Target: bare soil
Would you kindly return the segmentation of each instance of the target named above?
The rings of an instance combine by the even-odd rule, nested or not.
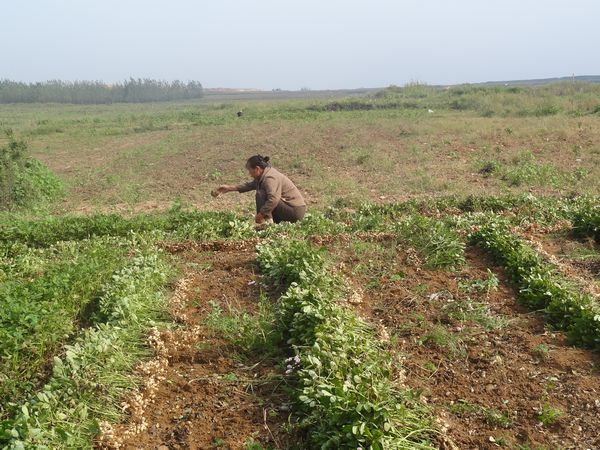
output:
[[[496,266],[476,247],[467,250],[467,267],[457,272],[426,270],[411,251],[398,251],[395,259],[388,262],[389,272],[377,277],[375,287],[365,289],[373,280],[373,274],[355,273],[357,265],[366,262],[346,244],[339,244],[333,249],[342,255],[342,270],[355,286],[364,290],[362,302],[354,305],[361,315],[390,336],[389,350],[402,355],[407,385],[421,392],[422,399],[430,404],[445,430],[448,439],[461,449],[527,448],[600,449],[600,357],[592,352],[570,346],[562,333],[547,330],[542,315],[528,311],[517,303],[515,294],[501,268]],[[463,319],[451,313],[462,310],[456,306],[467,305],[469,301],[489,307],[486,317],[496,319],[504,326],[496,328]],[[488,267],[500,280],[498,289],[488,292],[465,292],[464,282],[486,279]],[[545,407],[546,414],[560,411],[560,415],[552,423],[542,424],[541,417]],[[403,273],[403,278],[390,277],[388,273]]]
[[[287,398],[283,390],[281,372],[274,362],[259,355],[252,359],[239,356],[233,346],[206,327],[205,320],[211,309],[210,302],[218,303],[223,309],[229,306],[237,310],[251,312],[255,311],[260,292],[256,273],[254,249],[239,249],[224,246],[219,252],[201,252],[176,248],[185,267],[185,294],[176,302],[174,315],[181,323],[181,327],[172,332],[166,330],[161,333],[168,356],[168,364],[153,395],[151,404],[142,411],[129,416],[126,422],[112,429],[118,444],[105,443],[99,446],[128,449],[245,449],[250,442],[259,443],[265,447],[287,448],[290,440],[284,429],[288,414]],[[131,424],[145,423],[146,427],[131,428]]]
[[[578,270],[580,275],[586,278],[595,280],[600,284],[600,245],[593,238],[583,239],[578,239],[570,233],[556,233],[552,234],[539,234],[535,236],[542,244],[545,250],[554,255],[562,261],[567,264]]]

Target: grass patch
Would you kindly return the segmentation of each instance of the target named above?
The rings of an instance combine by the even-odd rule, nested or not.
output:
[[[482,279],[459,281],[458,287],[468,293],[479,292],[484,293],[488,296],[491,291],[496,291],[499,285],[499,281],[495,274],[489,269],[487,269],[487,274],[486,278]]]
[[[205,324],[217,334],[225,338],[246,355],[258,354],[274,356],[280,353],[280,345],[282,341],[281,332],[277,325],[274,305],[266,295],[261,294],[258,304],[258,311],[254,314],[237,310],[226,304],[225,309],[216,301],[210,301],[211,308]]]
[[[449,406],[448,410],[459,417],[477,417],[484,421],[489,425],[502,428],[509,428],[514,424],[507,414],[493,408],[487,408],[481,405],[471,403],[465,400],[460,400],[454,404]]]
[[[466,346],[458,333],[449,332],[442,324],[432,324],[418,340],[418,345],[434,345],[448,351],[448,356],[452,359],[466,358],[467,354]]]
[[[507,317],[494,314],[491,310],[489,304],[482,302],[477,302],[470,299],[462,301],[453,301],[442,306],[441,311],[443,320],[449,320],[458,321],[462,323],[472,323],[477,324],[488,330],[495,330],[507,327],[514,320]]]
[[[571,185],[587,177],[590,172],[583,168],[576,169],[572,172],[561,170],[550,163],[544,163],[539,161],[531,151],[523,151],[518,154],[513,156],[510,160],[502,162],[495,159],[479,161],[476,165],[476,169],[478,173],[485,177],[494,177],[500,179],[510,187],[532,186],[541,187],[545,186],[560,187],[567,185]]]
[[[463,265],[465,261],[464,251],[465,245],[456,232],[450,227],[441,221],[420,215],[411,215],[396,224],[394,230],[397,234],[398,242],[403,245],[414,247],[419,253],[424,260],[427,267],[432,268],[449,269],[453,270]]]

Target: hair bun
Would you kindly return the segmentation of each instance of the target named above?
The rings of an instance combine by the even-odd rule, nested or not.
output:
[[[263,159],[265,162],[269,162],[270,161],[270,157],[268,156],[264,156]]]

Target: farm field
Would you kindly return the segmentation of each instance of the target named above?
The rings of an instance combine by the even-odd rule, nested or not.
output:
[[[0,448],[13,449],[397,449],[600,449],[600,183],[600,126],[594,86],[466,89],[461,94],[416,85],[346,98],[245,99],[136,105],[0,105],[0,122],[28,145],[28,154],[49,167],[61,186],[42,201],[0,212]],[[257,232],[251,223],[252,197],[232,195],[213,199],[208,193],[217,184],[244,180],[244,158],[256,152],[266,154],[306,192],[310,213],[300,224],[274,225]]]
[[[591,83],[574,88],[568,84],[536,88],[453,88],[445,92],[419,85],[387,90],[380,96],[323,99],[269,100],[255,99],[213,102],[209,97],[200,101],[141,104],[87,105],[0,105],[0,124],[27,140],[32,155],[46,164],[67,183],[69,195],[53,206],[53,212],[132,211],[165,210],[176,198],[201,210],[247,212],[252,200],[246,196],[228,196],[211,202],[206,194],[215,184],[236,182],[246,178],[242,162],[251,154],[259,153],[272,156],[274,164],[290,176],[305,193],[310,206],[322,209],[336,202],[393,202],[411,198],[443,195],[496,194],[530,192],[537,195],[599,192],[600,141],[597,109],[599,88]],[[245,112],[239,119],[235,114],[239,109]]]

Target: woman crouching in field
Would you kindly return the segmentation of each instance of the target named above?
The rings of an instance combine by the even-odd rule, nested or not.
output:
[[[261,225],[272,221],[276,223],[285,222],[295,222],[301,220],[305,215],[306,205],[301,193],[291,180],[270,165],[268,156],[255,155],[249,158],[246,163],[246,168],[252,180],[246,183],[235,186],[231,185],[222,185],[212,192],[214,196],[224,193],[236,191],[241,193],[256,190],[256,212],[255,220],[256,224]]]

